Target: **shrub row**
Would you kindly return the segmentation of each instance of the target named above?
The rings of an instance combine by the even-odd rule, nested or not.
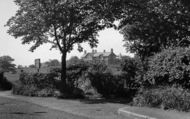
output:
[[[86,78],[88,78],[90,80],[92,87],[96,89],[96,91],[104,97],[107,98],[111,98],[126,97],[131,98],[135,93],[137,89],[131,87],[129,87],[133,85],[132,80],[128,79],[126,79],[126,75],[122,74],[113,74],[110,69],[112,67],[109,67],[106,65],[102,63],[94,63],[96,64],[91,64],[87,72]],[[131,85],[126,85],[126,86],[123,84],[127,82],[130,82]]]
[[[182,88],[176,87],[159,87],[161,88],[147,89],[143,89],[140,91],[138,93],[134,99],[133,100],[133,104],[139,106],[143,106],[156,107],[166,109],[175,109],[181,111],[189,111],[190,109],[190,93],[189,91]]]
[[[15,83],[13,89],[13,93],[16,94],[30,96],[56,96],[55,91],[56,93],[55,80],[55,74],[49,73],[50,74],[33,73],[21,73],[19,82]]]
[[[141,106],[160,107],[166,109],[174,109],[182,111],[189,111],[190,109],[190,91],[189,93],[190,85],[190,48],[184,48],[178,47],[176,48],[172,48],[166,49],[159,53],[158,53],[151,57],[147,60],[148,62],[145,61],[146,66],[142,67],[141,63],[138,59],[134,58],[130,58],[126,59],[123,65],[123,71],[125,75],[125,79],[127,79],[127,81],[131,81],[132,79],[132,82],[127,82],[129,84],[131,83],[136,85],[138,87],[139,85],[139,91],[135,98],[134,96],[133,103],[136,105]],[[151,88],[153,87],[162,87],[160,88]],[[181,87],[182,88],[177,88],[177,87]]]
[[[67,74],[68,82],[71,89],[71,92],[72,93],[76,91],[72,91],[74,89],[78,89],[82,91],[81,97],[98,97],[102,96],[106,98],[115,97],[132,97],[132,95],[134,95],[137,90],[137,83],[133,82],[135,81],[131,79],[126,79],[126,75],[123,73],[124,74],[115,75],[111,73],[109,67],[103,63],[99,62],[94,63],[90,63],[78,62],[73,65],[69,65],[67,68]],[[51,72],[59,72],[58,69],[56,69]],[[131,83],[125,86],[124,87],[124,82],[129,83]]]
[[[136,89],[135,89],[124,87],[124,80],[125,80],[122,76],[118,75],[113,75],[110,73],[98,73],[92,72],[94,73],[89,73],[88,76],[90,80],[92,85],[98,92],[99,93],[103,96],[107,98],[113,98],[122,97],[126,97],[131,98],[135,93]]]
[[[158,85],[164,86],[162,85],[168,85],[173,86],[171,85],[176,85],[180,86],[184,88],[189,88],[190,86],[190,48],[171,48],[169,49],[163,50],[162,52],[157,54],[150,59],[149,63],[149,67],[145,80],[147,80],[152,83],[151,84],[159,86]]]

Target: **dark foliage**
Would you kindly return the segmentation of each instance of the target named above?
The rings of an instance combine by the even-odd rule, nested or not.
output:
[[[70,64],[67,68],[67,78],[70,80],[67,80],[71,83],[69,84],[75,84],[73,83],[79,79],[79,77],[80,77],[88,70],[89,66],[89,64],[81,61],[82,62],[78,62],[77,64],[77,62],[74,64]]]
[[[133,102],[134,105],[142,106],[146,106],[155,107],[166,109],[175,109],[181,111],[189,111],[190,109],[190,94],[189,90],[186,90],[182,88],[172,87],[159,87],[161,88],[146,89],[142,89],[134,99]]]
[[[172,48],[165,50],[151,58],[149,64],[149,69],[145,78],[148,81],[152,84],[155,85],[176,85],[180,86],[184,88],[189,88],[190,86],[190,49],[188,48]]]
[[[154,53],[160,52],[163,48],[167,48],[171,46],[180,46],[185,47],[190,45],[190,41],[189,38],[190,34],[189,30],[190,20],[189,10],[187,6],[183,4],[182,4],[181,0],[141,0],[142,4],[141,5],[139,0],[139,4],[135,4],[141,6],[139,7],[135,7],[130,5],[126,5],[123,9],[123,16],[120,24],[121,32],[124,36],[125,45],[127,50],[136,53],[140,56],[142,60],[146,57],[148,57],[154,55]]]
[[[7,77],[4,77],[3,73],[0,73],[0,90],[11,90],[12,86],[11,82],[10,82],[5,78]]]
[[[136,88],[140,87],[140,86],[143,82],[143,80],[141,78],[142,72],[143,74],[142,64],[140,60],[136,57],[132,58],[129,57],[125,59],[122,64],[122,70],[123,74],[122,74],[125,79],[126,83],[126,87],[130,89]]]
[[[15,83],[14,87],[13,88],[13,93],[15,94],[31,96],[56,96],[55,90],[56,92],[55,83],[55,79],[56,75],[51,73],[49,74],[32,73],[21,73],[20,75],[20,79],[18,83]]]
[[[59,68],[52,68],[50,72],[56,75],[56,76],[58,80],[56,82],[56,88],[62,92],[62,98],[83,98],[84,96],[84,92],[86,91],[82,91],[79,87],[80,83],[83,83],[84,81],[85,80],[81,81],[81,78],[85,73],[88,69],[89,65],[88,63],[86,64],[83,62],[81,61],[77,62],[73,63],[75,64],[68,64],[67,67],[67,89],[66,91],[64,87],[63,86],[63,85],[60,80],[61,76],[61,69]]]
[[[125,75],[120,75],[122,74],[116,75],[112,74],[109,69],[108,66],[103,63],[99,62],[92,62],[90,63],[82,62],[83,61],[76,63],[67,67],[67,72],[68,82],[70,90],[70,95],[76,95],[74,90],[79,89],[83,92],[81,92],[81,98],[83,94],[83,97],[100,97],[102,96],[106,98],[110,98],[127,97],[131,99],[134,95],[137,90],[137,88],[128,87],[124,87],[124,85]],[[57,69],[54,69],[54,72],[58,72],[61,70]],[[60,84],[59,89],[61,86]]]
[[[123,75],[115,75],[110,72],[109,67],[102,63],[93,63],[95,64],[91,64],[89,70],[88,69],[88,74],[87,76],[91,82],[92,87],[94,87],[97,91],[100,94],[104,97],[107,98],[111,98],[126,97],[130,98],[132,94],[133,95],[134,95],[134,91],[135,90],[124,87],[124,79]]]
[[[119,76],[113,75],[109,73],[100,73],[96,72],[95,74],[95,72],[91,73],[89,72],[88,76],[91,82],[93,87],[97,89],[98,93],[102,94],[105,97],[122,97],[126,96],[125,93],[125,91],[122,78]]]
[[[54,74],[44,74],[36,73],[32,74],[22,73],[20,76],[20,81],[25,85],[33,85],[40,89],[48,88],[52,88],[54,87],[54,83],[55,79]]]
[[[0,73],[3,72],[3,73],[6,72],[13,72],[14,74],[16,67],[15,69],[15,64],[13,64],[14,59],[12,57],[8,56],[1,56],[0,59]]]
[[[80,88],[80,85],[84,85],[85,81],[86,80],[82,78],[85,74],[87,71],[89,67],[89,66],[88,62],[87,64],[81,61],[77,62],[73,63],[75,64],[70,64],[67,68],[67,73],[68,83],[67,83],[69,87],[71,93],[70,93],[73,97],[77,97],[81,98],[86,96],[85,95],[84,93],[87,91],[85,90]]]

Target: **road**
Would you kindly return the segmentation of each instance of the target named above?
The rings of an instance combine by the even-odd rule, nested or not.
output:
[[[30,103],[17,100],[13,99],[3,98],[5,97],[0,97],[0,119],[88,119],[88,118],[75,115],[70,114],[65,112],[60,111],[51,109],[44,107],[40,106]]]

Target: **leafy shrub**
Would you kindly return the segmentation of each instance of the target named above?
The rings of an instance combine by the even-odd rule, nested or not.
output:
[[[125,90],[123,86],[123,81],[121,77],[119,76],[113,75],[110,73],[100,73],[96,72],[96,73],[94,72],[90,73],[89,71],[88,76],[90,80],[92,85],[97,91],[99,93],[105,97],[118,96],[122,96],[123,93],[124,95]]]
[[[162,101],[161,100],[161,94],[162,94],[159,89],[152,89],[148,90],[150,89],[144,90],[146,89],[141,89],[138,93],[138,94],[133,100],[134,105],[141,106],[147,106],[154,107],[158,107],[160,106]]]
[[[114,81],[114,77],[110,72],[109,74],[109,70],[105,64],[100,62],[93,62],[89,63],[81,61],[74,64],[71,64],[67,66],[67,76],[70,89],[70,94],[71,94],[75,97],[83,97],[92,98],[104,96],[117,95],[115,94],[120,95],[116,92],[118,92],[119,87],[121,90],[123,87],[123,86],[122,82],[117,81],[117,76],[115,76],[116,81],[115,79]],[[106,85],[100,85],[104,83]],[[117,90],[117,91],[113,91],[113,90]],[[120,86],[118,86],[119,83]],[[55,72],[57,71],[52,71]],[[116,86],[117,85],[117,88]],[[113,88],[114,87],[116,88]]]
[[[132,95],[134,95],[134,89],[126,89],[124,86],[124,79],[123,75],[116,75],[112,74],[108,66],[105,64],[101,62],[93,62],[89,63],[79,62],[73,65],[69,65],[67,68],[67,76],[69,83],[69,84],[72,89],[77,88],[81,89],[83,91],[83,95],[86,97],[94,98],[95,97],[102,97],[100,96],[107,97],[129,97]]]
[[[34,73],[22,73],[20,76],[20,81],[25,85],[33,85],[40,89],[49,88],[54,88],[55,84],[54,86],[55,80],[55,74],[49,73],[48,74],[36,73],[32,74]]]
[[[189,88],[190,86],[190,49],[188,48],[179,48],[171,49],[172,48],[165,50],[162,52],[157,54],[152,58],[150,60],[149,65],[149,69],[145,78],[147,80],[153,84],[156,85],[178,85],[183,87],[184,88]]]
[[[89,64],[87,63],[82,62],[84,61],[79,61],[72,64],[68,64],[67,67],[67,81],[68,87],[66,88],[68,88],[66,92],[65,92],[60,79],[61,79],[61,69],[59,68],[55,68],[51,69],[51,73],[55,74],[58,80],[56,82],[56,88],[60,90],[62,94],[61,98],[83,98],[84,96],[84,94],[85,90],[81,89],[80,85],[82,85],[85,81],[86,80],[80,77],[83,77],[83,75],[88,69]]]
[[[128,58],[125,59],[122,64],[122,73],[123,71],[122,75],[125,80],[126,86],[126,88],[131,89],[136,89],[140,87],[140,84],[143,84],[143,79],[142,81],[141,76],[143,71],[142,70],[142,66],[141,62],[137,57],[133,58],[128,57]]]
[[[106,97],[130,97],[130,96],[135,94],[136,89],[132,89],[131,87],[127,89],[124,86],[124,81],[125,79],[124,75],[115,75],[111,73],[109,67],[103,63],[99,62],[94,62],[88,63],[80,61],[74,64],[71,64],[67,66],[67,74],[68,82],[70,89],[70,94],[77,97],[86,97],[90,98],[101,97],[101,96]],[[60,73],[60,71],[59,69],[55,69],[51,72],[56,72]],[[62,85],[58,86],[61,87],[61,86]]]
[[[96,90],[92,85],[90,79],[88,77],[88,73],[90,69],[91,71],[91,67],[94,65],[91,63],[89,63],[81,61],[79,62],[78,62],[73,65],[69,65],[67,68],[67,79],[68,77],[70,87],[74,90],[72,90],[73,95],[75,95],[77,97],[85,97],[89,98],[94,97],[98,97],[99,94],[98,94]]]
[[[71,87],[75,87],[77,84],[80,77],[88,70],[89,66],[90,65],[83,62],[79,62],[77,63],[76,63],[72,65],[72,64],[67,67],[67,77]]]
[[[91,64],[89,69],[86,75],[86,76],[90,81],[93,88],[97,90],[96,91],[104,97],[108,98],[121,97],[130,97],[129,92],[132,93],[128,89],[126,90],[124,86],[124,77],[121,75],[120,74],[116,75],[112,74],[108,66],[102,63],[94,63],[92,64]]]
[[[4,77],[3,73],[0,73],[0,90],[11,90],[12,86],[11,82],[10,82],[5,78],[7,77]]]
[[[163,87],[159,88],[149,89],[144,89],[139,92],[137,96],[133,99],[133,104],[139,106],[145,106],[156,107],[160,107],[164,109],[175,109],[181,111],[189,111],[190,109],[190,93],[189,91],[182,88],[172,87]]]
[[[20,82],[18,82],[14,85],[13,89],[13,93],[16,94],[30,96],[54,96],[54,92],[56,91],[55,84],[55,74],[49,73],[50,74],[33,73],[21,73],[20,76]]]

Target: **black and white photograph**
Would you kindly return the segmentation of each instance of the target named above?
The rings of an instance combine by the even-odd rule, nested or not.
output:
[[[0,119],[190,119],[190,0],[0,0]]]

